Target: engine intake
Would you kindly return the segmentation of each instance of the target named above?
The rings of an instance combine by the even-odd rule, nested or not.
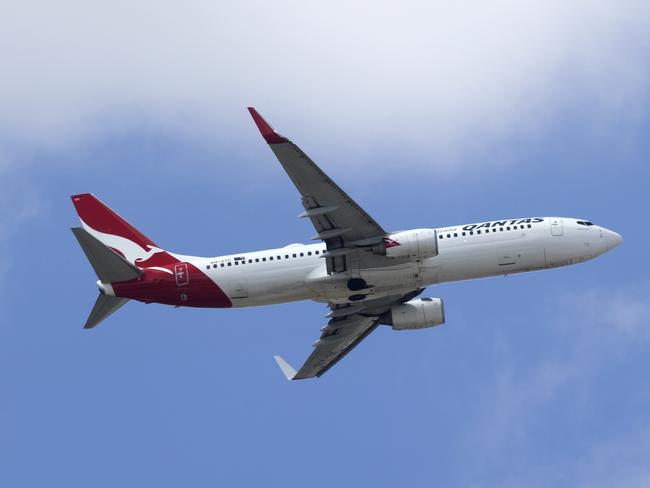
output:
[[[442,299],[438,298],[416,298],[405,303],[393,306],[382,318],[382,322],[392,326],[393,330],[412,330],[433,327],[445,323],[444,306]]]
[[[385,238],[379,243],[374,245],[372,248],[373,253],[379,255],[391,258],[407,258],[411,260],[420,260],[435,257],[438,253],[438,247],[436,231],[433,229],[416,229],[392,234]]]

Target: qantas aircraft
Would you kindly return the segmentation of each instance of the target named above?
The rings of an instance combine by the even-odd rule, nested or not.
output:
[[[329,306],[328,320],[304,365],[297,372],[280,356],[274,357],[287,379],[304,379],[322,375],[356,346],[380,324],[390,325],[395,330],[420,329],[444,324],[445,317],[442,299],[419,297],[426,287],[440,283],[554,268],[583,262],[611,250],[622,242],[620,234],[581,219],[553,217],[512,218],[440,228],[423,228],[392,232],[386,230],[353,200],[292,142],[275,131],[253,108],[249,109],[255,124],[300,193],[304,211],[298,216],[310,220],[316,231],[312,244],[291,244],[282,248],[213,257],[185,256],[162,249],[90,193],[71,196],[82,225],[72,230],[98,277],[99,296],[84,327],[93,328],[129,300],[178,306],[220,308],[258,306],[313,299]]]

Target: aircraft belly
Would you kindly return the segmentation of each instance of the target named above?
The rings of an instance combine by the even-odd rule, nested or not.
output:
[[[516,255],[518,272],[532,271],[546,268],[545,252],[543,247],[531,247],[533,248],[520,249],[516,251]]]
[[[305,286],[305,276],[311,268],[298,267],[293,268],[286,268],[282,270],[266,271],[261,271],[249,273],[246,280],[247,289],[246,296],[238,297],[234,296],[232,300],[234,307],[253,306],[274,304],[311,299],[315,298],[314,292]]]
[[[457,251],[453,250],[447,254],[443,254],[430,260],[429,267],[436,263],[439,267],[437,282],[447,282],[501,275],[544,269],[546,265],[544,250],[543,246],[533,247],[524,247],[522,242],[514,242],[505,246],[486,247],[481,248],[475,247]]]
[[[359,271],[360,278],[364,279],[374,290],[374,295],[386,295],[391,294],[397,291],[418,289],[422,286],[420,270],[418,263],[405,263],[404,265],[389,267],[391,268],[373,268]]]

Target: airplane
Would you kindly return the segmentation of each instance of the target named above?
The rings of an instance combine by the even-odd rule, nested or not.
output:
[[[212,257],[187,256],[167,251],[156,244],[90,193],[70,196],[82,225],[71,229],[98,277],[99,296],[83,328],[93,328],[130,300],[176,306],[224,308],[260,306],[306,300],[321,302],[329,307],[328,319],[304,364],[297,371],[280,356],[273,357],[288,380],[320,377],[347,354],[380,325],[388,325],[398,331],[436,327],[446,322],[443,299],[420,296],[426,287],[443,283],[555,268],[585,262],[614,248],[622,242],[621,235],[584,219],[553,217],[514,218],[445,227],[387,231],[332,180],[295,144],[274,130],[254,108],[248,107],[253,121],[299,192],[304,210],[299,216],[310,220],[316,231],[312,244],[291,244],[281,248]]]

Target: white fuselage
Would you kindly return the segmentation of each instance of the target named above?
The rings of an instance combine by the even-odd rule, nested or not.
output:
[[[408,292],[434,284],[553,268],[582,262],[594,258],[621,243],[621,236],[609,230],[578,219],[547,217],[530,219],[514,219],[440,228],[436,228],[438,239],[438,255],[428,259],[375,268],[351,269],[344,273],[327,276],[325,261],[322,257],[326,249],[323,243],[306,245],[292,244],[282,248],[208,258],[192,258],[191,263],[203,271],[230,297],[233,307],[257,306],[305,300],[340,303],[349,301],[349,296],[353,294],[345,285],[349,278],[363,278],[372,288],[365,291],[368,299]]]

